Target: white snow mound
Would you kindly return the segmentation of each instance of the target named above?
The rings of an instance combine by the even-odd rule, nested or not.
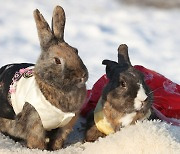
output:
[[[154,153],[163,154],[180,154],[180,131],[179,127],[174,126],[158,121],[145,121],[143,122],[139,122],[134,125],[127,127],[116,133],[108,136],[104,138],[100,138],[96,142],[92,143],[83,143],[85,144],[79,142],[73,145],[68,146],[67,148],[52,152],[39,150],[35,149],[30,149],[23,147],[18,143],[16,143],[4,135],[0,135],[0,154],[27,154],[32,153],[41,154],[50,153],[55,154],[53,153],[72,154],[97,154],[101,153],[102,154],[115,154],[119,153],[124,154],[129,154],[133,153],[140,154]],[[73,134],[78,136],[80,134]],[[76,132],[78,131],[73,131]]]

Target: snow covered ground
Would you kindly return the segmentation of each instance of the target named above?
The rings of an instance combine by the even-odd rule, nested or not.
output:
[[[39,43],[34,20],[32,14],[34,9],[38,8],[50,24],[52,12],[56,5],[61,5],[65,10],[67,18],[65,33],[65,40],[71,45],[79,49],[79,53],[89,71],[90,76],[87,84],[87,88],[91,88],[98,78],[104,74],[104,66],[100,65],[103,59],[117,60],[117,49],[120,44],[125,43],[129,46],[129,52],[132,64],[139,64],[151,69],[155,70],[164,75],[176,83],[180,84],[180,44],[180,33],[179,29],[180,25],[180,9],[163,9],[128,6],[122,4],[116,0],[98,0],[94,1],[86,0],[34,0],[25,1],[23,0],[0,0],[0,66],[8,63],[21,62],[31,62],[35,63],[40,53]],[[141,144],[141,140],[135,139],[130,140],[130,136],[134,137],[139,134],[139,138],[145,139],[143,146],[148,145],[151,149],[158,145],[158,147],[169,147],[170,151],[166,148],[166,152],[160,151],[156,153],[180,153],[180,128],[171,126],[165,126],[161,123],[153,122],[150,123],[146,122],[128,128],[123,131],[101,140],[94,144],[82,144],[73,146],[63,150],[57,151],[63,153],[88,153],[88,149],[94,153],[98,153],[100,148],[103,147],[105,151],[100,153],[117,153],[121,146],[128,147],[130,141],[134,143],[131,148],[135,149],[137,145]],[[43,152],[36,150],[32,151],[22,147],[6,137],[0,135],[0,153],[49,153],[45,151]],[[148,153],[145,148],[139,148],[139,153]],[[154,133],[151,138],[146,134],[151,133],[151,129],[158,134]],[[126,133],[132,133],[132,135],[126,137]],[[124,143],[121,139],[129,139]],[[148,138],[152,139],[149,143]],[[135,132],[138,128],[139,132]],[[157,142],[161,140],[162,142]]]

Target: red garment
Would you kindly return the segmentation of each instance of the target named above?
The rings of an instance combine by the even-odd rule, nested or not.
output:
[[[145,75],[145,80],[146,84],[150,87],[153,92],[154,98],[153,104],[153,108],[159,118],[173,124],[178,125],[180,126],[180,122],[176,120],[171,119],[173,118],[176,119],[180,119],[180,85],[177,84],[168,79],[162,75],[154,71],[147,69],[146,68],[142,66],[137,65],[133,67],[140,71]],[[101,95],[102,91],[104,87],[108,82],[106,75],[103,75],[94,85],[92,89],[93,90],[88,90],[86,101],[82,108],[81,113],[84,117],[90,110],[94,109]]]

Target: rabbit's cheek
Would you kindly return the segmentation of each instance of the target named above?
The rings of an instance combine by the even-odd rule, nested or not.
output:
[[[140,87],[137,93],[137,95],[135,99],[134,100],[134,108],[137,110],[141,110],[143,108],[145,104],[145,100],[146,100],[148,96],[147,96],[143,87],[141,83],[140,86]]]

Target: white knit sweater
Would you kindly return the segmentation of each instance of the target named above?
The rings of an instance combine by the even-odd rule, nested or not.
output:
[[[20,113],[22,111],[23,107],[26,102],[30,103],[36,110],[38,113],[40,117],[44,128],[47,130],[55,129],[56,128],[65,126],[75,115],[75,113],[66,113],[62,111],[54,106],[48,101],[46,99],[40,90],[37,84],[34,76],[27,78],[26,78],[22,76],[17,82],[14,82],[11,86],[11,90],[12,88],[16,89],[12,92],[11,93],[11,102],[14,110],[16,114]]]

